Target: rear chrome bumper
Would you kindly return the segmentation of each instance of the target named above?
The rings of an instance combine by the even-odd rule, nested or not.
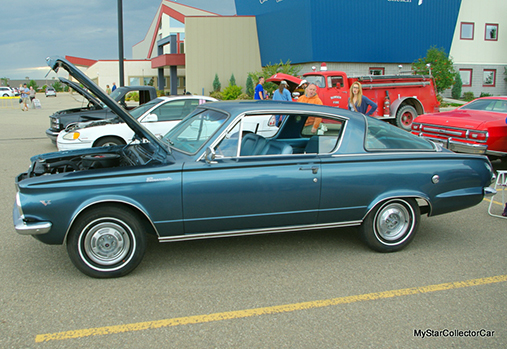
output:
[[[441,145],[445,148],[455,152],[484,155],[487,154],[487,150],[488,146],[485,144],[463,143],[465,142],[456,141],[451,138],[447,139],[442,139],[424,136],[421,137]]]

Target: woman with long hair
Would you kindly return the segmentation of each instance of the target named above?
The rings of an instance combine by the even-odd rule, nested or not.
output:
[[[351,85],[350,90],[350,97],[348,101],[348,110],[359,112],[368,116],[371,116],[375,112],[377,108],[377,104],[371,100],[367,97],[363,95],[362,91],[362,87],[360,83],[356,81]],[[368,106],[372,107],[368,111]]]

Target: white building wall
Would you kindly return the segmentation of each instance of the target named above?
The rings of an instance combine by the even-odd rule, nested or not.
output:
[[[472,69],[472,86],[468,87],[464,86],[461,92],[473,92],[476,97],[483,93],[488,93],[494,95],[507,95],[507,85],[504,79],[505,78],[504,71],[507,66],[507,0],[462,0],[461,6],[450,51],[450,56],[453,60],[455,69]],[[465,40],[461,39],[461,24],[464,22],[474,24],[473,40]],[[497,41],[492,41],[485,40],[485,36],[486,24],[498,24]],[[484,86],[484,69],[491,69],[496,70],[496,77],[495,86]],[[444,96],[450,96],[450,89],[444,93]]]

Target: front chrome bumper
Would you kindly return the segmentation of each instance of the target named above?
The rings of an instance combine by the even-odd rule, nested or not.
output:
[[[15,229],[19,234],[24,235],[40,235],[48,233],[51,230],[52,224],[51,222],[25,222],[24,217],[19,201],[19,197],[20,196],[16,195],[16,201],[13,208],[13,221]]]

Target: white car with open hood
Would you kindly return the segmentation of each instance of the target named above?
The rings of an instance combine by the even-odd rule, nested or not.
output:
[[[134,138],[134,131],[124,122],[119,118],[108,119],[77,123],[69,126],[58,135],[57,140],[57,146],[58,150],[62,151],[103,146],[128,144]],[[215,99],[207,96],[186,95],[182,96],[159,97],[136,108],[130,111],[131,116],[135,118],[152,133],[157,136],[163,136],[187,115],[193,111],[198,105],[209,102],[218,101]]]

